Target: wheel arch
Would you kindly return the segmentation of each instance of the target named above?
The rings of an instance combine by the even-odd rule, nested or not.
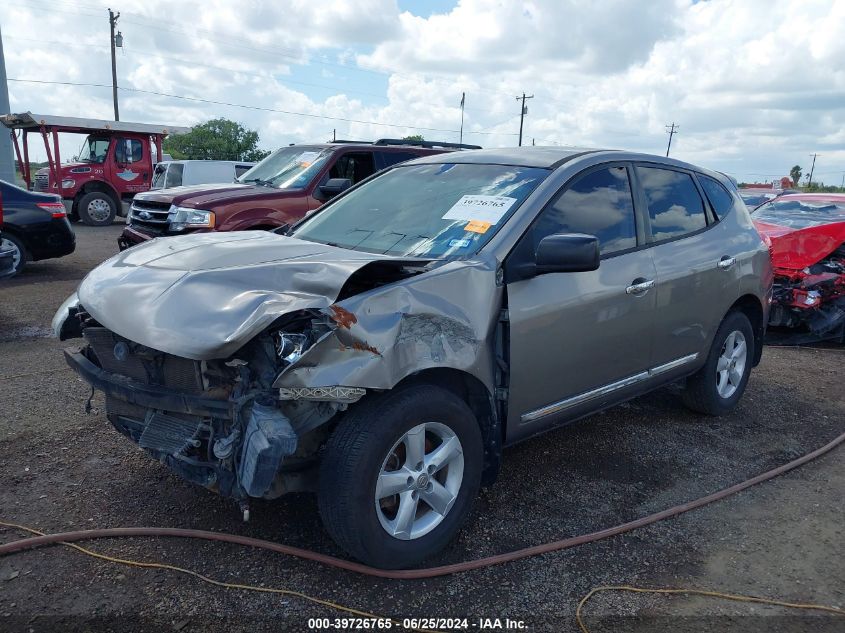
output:
[[[399,382],[393,389],[410,387],[416,384],[431,384],[449,391],[466,402],[475,415],[480,427],[484,444],[484,464],[482,476],[482,486],[490,486],[495,482],[501,463],[503,429],[498,415],[493,395],[479,379],[468,372],[451,368],[429,368],[409,375]]]
[[[726,315],[732,312],[737,311],[746,315],[750,322],[754,333],[755,349],[753,361],[753,366],[757,366],[761,360],[765,333],[764,311],[762,306],[758,297],[747,293],[735,301],[731,306]]]
[[[241,210],[226,216],[214,227],[218,230],[229,231],[258,230],[269,230],[265,227],[276,228],[282,226],[285,222],[277,221],[272,215],[277,212],[273,209],[262,207],[250,208],[252,209]]]

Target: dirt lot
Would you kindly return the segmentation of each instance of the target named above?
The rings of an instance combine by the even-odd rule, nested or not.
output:
[[[635,532],[575,549],[451,577],[422,581],[375,580],[297,560],[226,545],[172,540],[114,540],[89,543],[92,549],[117,556],[182,565],[219,580],[287,588],[380,615],[398,617],[469,617],[470,630],[483,630],[481,618],[521,620],[530,631],[577,631],[574,616],[576,602],[593,586],[613,584],[703,588],[845,607],[845,567],[843,563],[845,464],[841,448],[806,467],[717,504]],[[716,420],[686,412],[673,389],[666,389],[508,450],[498,484],[483,492],[461,537],[432,564],[451,563],[578,534],[623,522],[736,483],[818,447],[845,430],[844,351],[840,349],[767,349],[736,414]],[[234,504],[179,480],[112,429],[102,414],[85,415],[86,387],[64,364],[59,350],[66,345],[47,337],[54,310],[90,268],[115,252],[119,225],[102,229],[78,227],[78,252],[64,259],[33,264],[19,277],[0,286],[0,518],[50,532],[112,526],[179,526],[234,532],[340,555],[320,525],[313,497],[299,496],[253,505],[251,523],[242,523]],[[58,546],[0,559],[0,630],[29,631],[67,630],[308,631],[308,617],[341,617],[345,614],[293,597],[221,589],[170,571],[137,569],[96,560]],[[590,631],[805,631],[843,630],[836,616],[704,599],[601,593],[586,608]],[[0,528],[0,543],[22,537],[18,531]]]

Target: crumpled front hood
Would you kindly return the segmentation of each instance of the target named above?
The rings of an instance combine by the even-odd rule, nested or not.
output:
[[[761,235],[768,237],[771,242],[770,250],[773,264],[776,268],[795,270],[801,270],[818,262],[828,256],[845,242],[845,222],[833,222],[826,224],[820,224],[799,229],[757,220],[753,221],[757,230]]]
[[[124,251],[94,269],[83,281],[78,290],[80,304],[103,326],[132,341],[179,356],[200,360],[228,357],[281,315],[305,308],[325,308],[334,302],[349,276],[368,263],[378,260],[404,261],[396,258],[347,250],[259,231],[196,234],[154,240]]]

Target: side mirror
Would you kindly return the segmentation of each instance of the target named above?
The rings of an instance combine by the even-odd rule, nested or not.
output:
[[[350,188],[352,184],[350,179],[344,178],[331,178],[323,185],[319,187],[320,193],[327,199],[332,197]]]
[[[595,236],[575,233],[555,234],[549,235],[542,239],[537,248],[535,259],[535,275],[556,272],[580,272],[596,270],[600,264],[599,241]]]

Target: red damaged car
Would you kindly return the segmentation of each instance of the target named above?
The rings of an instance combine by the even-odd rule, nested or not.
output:
[[[780,342],[796,344],[833,338],[845,343],[845,194],[792,194],[779,197],[757,208],[752,215],[756,228],[769,243],[775,275],[769,324],[771,337]]]

